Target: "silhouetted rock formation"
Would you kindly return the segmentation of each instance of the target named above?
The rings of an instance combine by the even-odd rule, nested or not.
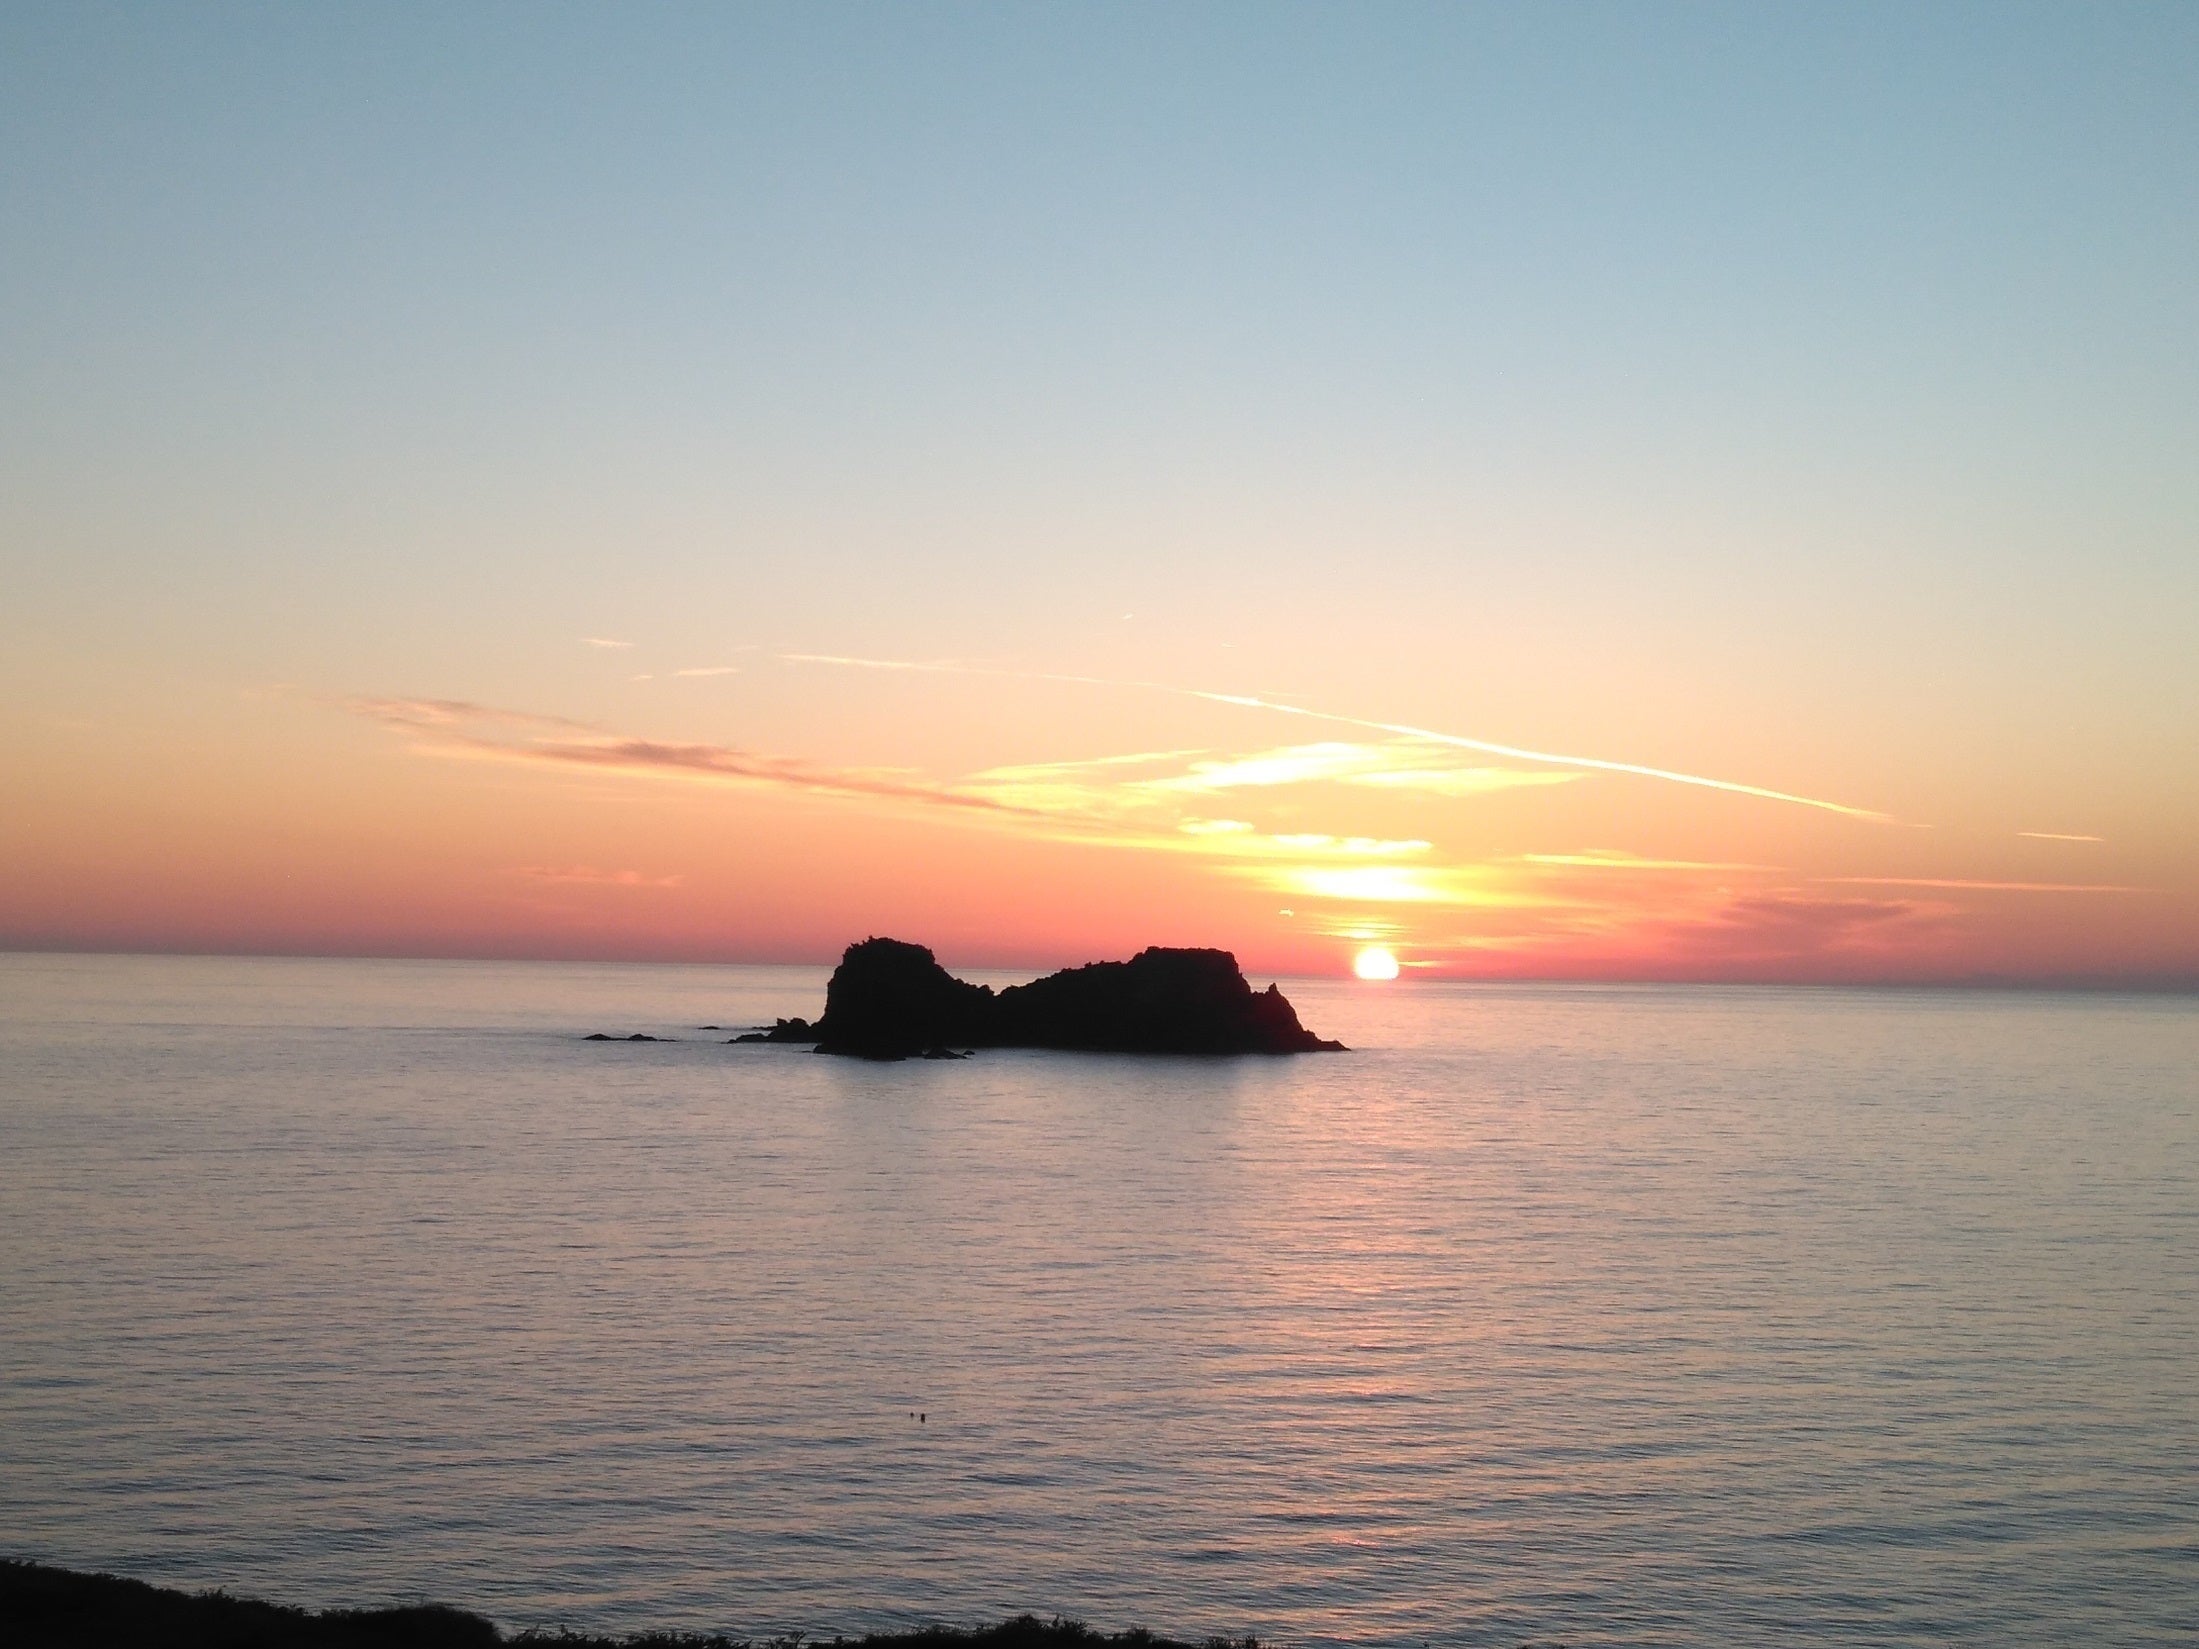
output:
[[[582,1040],[606,1042],[620,1041],[629,1042],[656,1042],[662,1040],[674,1040],[641,1033],[633,1033],[624,1037],[598,1032],[587,1035]]]
[[[1096,962],[998,992],[956,979],[923,946],[874,937],[849,947],[828,985],[826,1011],[813,1029],[819,1052],[869,1058],[944,1057],[954,1046],[1045,1048],[1082,1051],[1217,1054],[1341,1051],[1342,1044],[1312,1035],[1276,986],[1254,993],[1230,953],[1221,950],[1148,948],[1128,962]],[[743,1040],[810,1040],[779,1035],[775,1029]]]
[[[999,1044],[999,1038],[989,1035],[997,1003],[989,987],[968,984],[948,974],[927,948],[887,938],[872,938],[849,947],[828,983],[825,1010],[817,1025],[820,1052],[896,1060],[947,1045]]]
[[[817,1029],[805,1019],[797,1017],[792,1019],[778,1018],[770,1029],[748,1032],[728,1039],[728,1043],[781,1043],[812,1044],[818,1040]]]

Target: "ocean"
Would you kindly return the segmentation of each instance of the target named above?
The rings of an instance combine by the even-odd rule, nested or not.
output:
[[[721,1041],[744,1026],[821,1005],[823,969],[0,956],[0,1552],[318,1607],[438,1598],[518,1626],[835,1633],[1020,1611],[1311,1645],[2190,1644],[2199,1609],[2199,1000],[2077,994],[1284,982],[1306,1023],[1351,1054],[1216,1061],[989,1051],[968,1062],[871,1065]],[[676,1040],[590,1044],[591,1030]]]

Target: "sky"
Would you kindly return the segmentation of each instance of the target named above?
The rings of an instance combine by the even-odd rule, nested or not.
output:
[[[1333,975],[1378,942],[1414,977],[2195,984],[2199,952],[2199,10],[2186,5],[73,5],[0,8],[0,948],[821,962],[872,932],[925,942],[956,964],[1042,968],[1164,944],[1220,944],[1259,971]]]

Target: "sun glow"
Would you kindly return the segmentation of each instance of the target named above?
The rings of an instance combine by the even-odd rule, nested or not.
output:
[[[1384,981],[1397,979],[1400,969],[1396,957],[1389,949],[1377,946],[1370,946],[1359,951],[1354,960],[1354,972],[1361,980]]]

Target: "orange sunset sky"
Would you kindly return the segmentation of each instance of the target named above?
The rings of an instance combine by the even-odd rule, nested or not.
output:
[[[2199,965],[2199,374],[2189,276],[2199,249],[2198,14],[2179,8],[1220,8],[15,10],[1,26],[0,501],[0,947],[819,962],[869,932],[921,940],[954,964],[1042,968],[1162,943],[1225,945],[1257,972],[1339,973],[1372,942],[1424,977],[2193,984]]]

